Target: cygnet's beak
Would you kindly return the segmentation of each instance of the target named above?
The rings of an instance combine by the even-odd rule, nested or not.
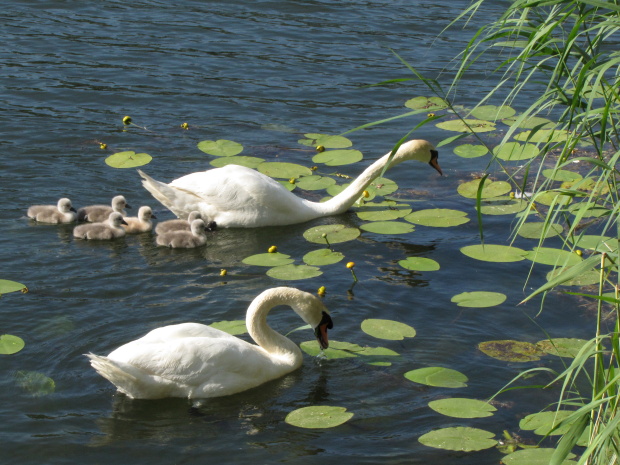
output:
[[[151,216],[152,219],[157,219],[157,218],[153,213]]]
[[[129,209],[132,208],[128,203],[127,205],[126,203],[125,208]]]
[[[438,171],[440,175],[443,175],[442,169],[439,165],[438,160],[438,155],[439,155],[437,150],[431,150],[431,159],[429,163],[432,167]]]
[[[315,335],[320,346],[322,350],[327,349],[329,345],[327,330],[333,328],[333,323],[331,317],[326,312],[322,312],[322,319],[318,326],[315,329]]]
[[[69,210],[73,212],[76,212],[77,214],[77,211],[72,205]]]
[[[124,217],[121,221],[121,224],[129,225],[128,224],[125,220]]]

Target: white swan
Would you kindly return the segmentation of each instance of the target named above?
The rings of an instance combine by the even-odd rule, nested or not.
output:
[[[124,217],[126,214],[125,208],[131,208],[131,206],[127,204],[126,200],[122,195],[114,196],[111,202],[111,206],[105,205],[94,205],[83,207],[78,209],[77,213],[79,221],[86,221],[94,223],[97,222],[102,222],[106,221],[112,212],[118,212]]]
[[[56,205],[34,205],[29,207],[27,211],[27,216],[32,219],[38,222],[45,223],[59,224],[64,223],[71,223],[77,221],[77,216],[76,211],[69,198],[60,198]]]
[[[327,329],[334,327],[328,312],[321,300],[311,294],[293,288],[279,287],[264,291],[254,299],[247,310],[246,323],[248,332],[258,345],[254,345],[212,327],[196,323],[186,323],[157,328],[141,338],[128,343],[111,352],[107,357],[91,354],[86,354],[95,370],[115,385],[117,389],[130,397],[152,399],[170,397],[202,398],[223,396],[241,392],[282,376],[300,367],[303,360],[302,352],[294,342],[267,326],[266,316],[272,308],[279,305],[288,305],[313,329],[321,347],[328,348]]]
[[[74,237],[81,239],[96,240],[109,240],[119,238],[126,235],[126,231],[121,226],[122,224],[126,224],[121,214],[117,212],[112,212],[107,220],[103,222],[79,225],[74,228],[73,233]]]
[[[218,227],[230,228],[235,227],[252,227],[284,225],[304,222],[315,218],[343,213],[357,200],[373,179],[379,176],[388,161],[390,154],[386,154],[370,166],[342,192],[324,203],[312,202],[298,197],[291,193],[276,181],[257,171],[237,165],[230,165],[187,175],[166,184],[155,180],[139,170],[144,187],[159,201],[180,218],[186,218],[190,212],[196,210],[200,212],[203,219],[215,221]],[[432,144],[423,140],[411,140],[401,145],[390,163],[390,167],[407,160],[416,160],[429,163],[442,175],[441,169],[437,161],[438,153]]]
[[[156,239],[156,243],[161,246],[165,246],[173,248],[194,248],[206,245],[207,239],[205,232],[206,228],[203,219],[197,219],[191,222],[190,231],[184,230],[173,231],[157,235]]]
[[[123,217],[127,225],[122,225],[126,232],[130,234],[135,234],[140,233],[147,232],[151,231],[153,225],[151,220],[157,217],[152,213],[152,209],[148,206],[143,206],[139,208],[137,217]]]
[[[155,234],[163,234],[169,232],[185,230],[189,232],[191,223],[196,219],[201,219],[200,212],[196,211],[193,211],[188,214],[187,220],[181,219],[176,219],[160,222],[156,225],[155,230]]]

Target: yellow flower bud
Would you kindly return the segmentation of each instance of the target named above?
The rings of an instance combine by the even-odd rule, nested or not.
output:
[[[227,270],[225,269],[221,269],[220,272],[220,276],[226,276],[227,274]]]
[[[321,286],[318,290],[317,292],[319,296],[321,296],[325,295],[326,291],[326,290],[325,286]]]
[[[350,269],[354,268],[355,264],[354,262],[348,262],[346,265],[347,268]]]
[[[183,122],[181,126],[182,128],[187,130],[189,127],[188,123],[187,122]]]
[[[130,124],[132,120],[133,119],[129,116],[125,116],[123,119],[123,123],[126,125]]]
[[[100,143],[100,148],[105,150],[107,148],[107,144],[105,143]]]
[[[325,147],[322,145],[318,145],[316,148],[317,152],[323,152],[325,151]]]
[[[274,246],[269,247],[268,252],[269,253],[273,253],[277,252],[277,246],[273,245]]]

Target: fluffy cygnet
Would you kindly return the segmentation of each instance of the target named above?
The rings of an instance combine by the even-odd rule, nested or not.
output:
[[[124,216],[126,215],[125,208],[131,208],[131,206],[127,204],[126,199],[121,195],[114,197],[111,202],[111,206],[103,205],[95,205],[79,208],[77,212],[77,219],[80,221],[87,221],[93,223],[106,221],[109,217],[110,213],[117,212]]]
[[[205,245],[207,241],[205,224],[202,219],[196,219],[191,224],[190,231],[175,231],[158,235],[156,241],[158,245],[174,248],[193,248]]]
[[[120,213],[116,212],[112,212],[107,220],[103,222],[97,223],[79,225],[74,228],[73,233],[74,237],[82,239],[95,240],[109,240],[119,238],[125,236],[126,232],[121,226],[123,224],[127,224]]]
[[[128,234],[134,234],[146,232],[151,231],[153,226],[151,219],[156,219],[156,216],[152,214],[152,209],[148,206],[143,206],[139,209],[137,217],[125,217],[124,219],[127,224],[122,226]]]
[[[56,205],[35,205],[28,207],[27,216],[38,222],[55,224],[76,222],[77,217],[76,212],[71,203],[70,199],[66,198],[61,198]]]
[[[201,214],[197,211],[193,211],[189,213],[187,220],[181,219],[177,219],[164,221],[157,224],[155,228],[155,232],[157,235],[175,231],[190,231],[190,226],[192,222],[196,219],[201,219]]]

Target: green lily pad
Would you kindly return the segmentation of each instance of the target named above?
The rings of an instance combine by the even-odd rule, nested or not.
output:
[[[262,163],[266,160],[262,158],[247,156],[232,156],[228,157],[222,157],[214,159],[209,163],[215,167],[222,167],[230,164],[242,166],[250,168],[255,169]]]
[[[517,112],[512,108],[505,105],[500,106],[490,105],[482,105],[472,110],[471,115],[475,118],[488,121],[495,121],[500,120],[514,116]]]
[[[306,353],[311,356],[316,356],[321,354],[328,359],[351,358],[358,358],[365,363],[371,365],[376,365],[387,366],[391,365],[390,360],[400,355],[398,353],[390,349],[383,347],[363,347],[359,345],[351,343],[331,340],[328,349],[321,350],[316,339],[315,340],[302,342],[299,347]]]
[[[472,292],[464,292],[454,296],[451,298],[451,302],[457,303],[458,306],[463,307],[485,308],[499,305],[506,300],[506,295],[501,293],[481,291],[476,291]]]
[[[215,322],[210,325],[209,326],[227,333],[233,335],[238,335],[242,334],[247,333],[246,323],[245,320],[222,320],[224,321]]]
[[[338,426],[350,420],[355,415],[343,407],[327,406],[310,406],[298,409],[291,412],[285,417],[285,422],[293,426],[304,428],[315,429],[330,428]]]
[[[0,335],[0,354],[5,355],[11,355],[16,353],[22,350],[25,346],[25,342],[20,337],[8,334]]]
[[[589,270],[591,271],[582,272],[577,276],[571,279],[565,281],[560,284],[563,286],[585,286],[595,284],[599,282],[600,276],[600,272],[597,270]],[[571,273],[571,267],[567,267],[565,268],[557,268],[549,272],[546,276],[547,281],[558,279],[562,273]]]
[[[397,263],[402,267],[409,270],[414,271],[436,271],[440,269],[440,264],[434,260],[428,258],[422,257],[409,257]]]
[[[448,108],[449,104],[442,99],[438,97],[426,97],[420,96],[409,99],[405,102],[405,106],[412,109],[417,110],[421,110],[436,111]]]
[[[301,145],[310,146],[322,146],[326,148],[337,149],[350,147],[352,143],[349,139],[343,136],[312,133],[308,133],[303,135],[307,138],[298,141]]]
[[[481,145],[463,144],[458,146],[454,147],[453,152],[458,156],[464,158],[475,158],[483,156],[488,153],[488,149]]]
[[[380,319],[367,319],[362,322],[361,327],[362,331],[374,337],[382,339],[393,340],[402,340],[405,338],[411,338],[415,336],[416,332],[414,328],[406,324],[392,320]]]
[[[452,369],[441,367],[427,367],[409,371],[404,374],[404,377],[409,380],[421,384],[437,387],[456,388],[467,387],[468,378],[460,372]]]
[[[482,214],[489,215],[499,215],[514,214],[523,211],[528,207],[528,203],[520,199],[514,199],[508,196],[502,196],[489,199],[482,200],[480,210]]]
[[[258,171],[268,176],[276,178],[283,178],[287,179],[296,178],[303,176],[308,176],[312,175],[312,171],[308,168],[299,164],[283,162],[263,162],[258,167]]]
[[[116,168],[132,168],[148,164],[152,160],[151,156],[145,153],[136,153],[132,151],[126,151],[122,152],[118,152],[109,156],[105,159],[105,163],[109,166]]]
[[[615,251],[618,247],[618,239],[606,236],[592,235],[583,235],[578,238],[574,244],[575,247],[580,247],[584,249],[592,250],[600,252],[611,252]]]
[[[320,266],[332,264],[337,263],[344,259],[344,255],[342,253],[333,251],[327,248],[323,248],[309,252],[303,256],[303,260],[306,264],[314,266]]]
[[[568,181],[574,182],[582,179],[584,177],[580,174],[572,171],[560,169],[546,169],[541,173],[547,178],[555,181],[559,181],[563,182]]]
[[[508,142],[494,148],[493,151],[494,155],[503,160],[515,161],[528,160],[536,157],[539,153],[539,149],[533,144],[521,144],[517,142]]]
[[[570,427],[570,424],[566,424],[552,431],[553,427],[558,425],[561,421],[569,416],[574,412],[566,410],[538,412],[538,413],[528,415],[519,421],[519,427],[524,430],[531,431],[539,435],[558,435],[566,433]]]
[[[241,261],[246,265],[264,266],[271,267],[291,264],[295,261],[288,255],[277,252],[273,253],[265,253],[257,254],[247,257]]]
[[[519,141],[535,143],[558,142],[563,142],[567,140],[569,136],[568,132],[564,130],[552,129],[538,129],[540,130],[525,131],[514,136],[514,139]]]
[[[360,231],[356,228],[348,228],[341,224],[333,224],[329,225],[325,225],[312,227],[303,233],[303,237],[310,242],[326,245],[328,240],[331,245],[332,244],[350,241],[355,239],[360,236]],[[322,237],[324,233],[326,236]]]
[[[576,253],[554,248],[542,247],[534,247],[532,251],[528,251],[524,257],[536,263],[557,266],[570,266],[575,265],[581,262],[582,258],[578,255]]]
[[[357,216],[364,221],[389,221],[398,219],[404,217],[413,211],[407,204],[400,204],[384,209],[367,208],[366,204],[357,211]]]
[[[488,121],[473,119],[466,119],[464,120],[456,119],[435,124],[438,128],[450,131],[467,133],[472,132],[478,133],[483,132],[487,132],[495,130],[496,128],[494,123]]]
[[[311,160],[315,163],[322,163],[328,166],[340,166],[355,163],[363,159],[363,154],[359,150],[347,149],[349,150],[341,149],[336,150],[326,150],[315,155]]]
[[[287,265],[277,266],[268,270],[266,274],[274,279],[287,280],[298,280],[307,279],[319,276],[324,273],[317,267],[306,265],[299,265],[289,264]]]
[[[519,123],[517,127],[523,129],[532,129],[540,126],[544,129],[551,129],[555,127],[555,123],[550,120],[545,118],[537,117],[534,116],[525,118]],[[502,120],[504,124],[511,126],[516,123],[519,118],[518,116],[512,116],[514,117],[509,117]]]
[[[443,415],[458,418],[479,418],[491,416],[497,409],[487,402],[475,399],[461,398],[446,398],[432,401],[428,404],[430,408]]]
[[[493,439],[495,435],[491,432],[473,427],[451,427],[433,430],[421,436],[419,442],[429,447],[448,450],[459,451],[477,451],[491,448],[497,444],[497,440]]]
[[[502,463],[506,465],[548,465],[550,462],[555,449],[551,448],[528,448],[526,449],[518,450],[506,456],[502,457]],[[574,465],[577,463],[573,460],[565,459],[561,465]],[[576,457],[575,454],[570,453],[567,457],[572,458]]]
[[[560,225],[555,223],[551,224],[547,224],[546,227],[544,222],[530,222],[528,223],[524,223],[519,229],[517,233],[521,236],[526,238],[535,239],[541,239],[544,233],[544,239],[557,236],[563,232],[563,227]]]
[[[214,156],[223,157],[228,157],[237,155],[243,151],[243,146],[238,143],[233,141],[220,139],[221,140],[214,141],[208,140],[202,141],[197,144],[198,149],[206,153]]]
[[[52,379],[41,373],[33,371],[19,371],[15,373],[15,380],[18,385],[24,389],[31,395],[35,397],[38,397],[51,394],[55,391],[55,383]]]
[[[387,178],[379,177],[374,179],[371,183],[366,189],[369,193],[383,196],[388,195],[399,189],[397,183]]]
[[[400,234],[404,234],[412,232],[415,228],[415,226],[411,224],[398,221],[376,221],[372,222],[366,223],[360,226],[361,229],[370,232],[378,234],[385,234],[389,235]]]
[[[460,249],[463,254],[477,260],[492,262],[514,262],[523,260],[527,252],[520,248],[501,245],[487,244],[475,244],[477,245],[466,246]]]
[[[609,215],[610,211],[609,209],[598,205],[592,202],[577,202],[579,203],[574,203],[567,208],[572,214],[576,216],[578,215],[582,218],[596,218]]]
[[[575,358],[578,353],[588,341],[582,339],[572,338],[554,338],[550,340],[548,339],[539,341],[537,345],[540,349],[548,354],[568,358]]]
[[[24,285],[18,282],[8,280],[0,279],[0,296],[7,293],[20,291],[27,292],[27,287]]]
[[[510,340],[497,340],[495,341],[488,341],[482,342],[477,346],[482,352],[491,357],[502,361],[513,362],[525,362],[539,360],[542,353],[535,344],[527,343],[529,342]]]
[[[511,189],[511,185],[504,181],[491,181],[486,178],[481,194],[481,198],[491,198],[500,196],[508,193]],[[457,190],[460,195],[464,197],[473,199],[477,198],[478,189],[481,179],[474,179],[474,180],[463,183],[458,186]]]
[[[295,183],[291,183],[290,180],[278,180],[279,183],[288,190],[291,191],[292,191],[295,189],[296,185]]]
[[[449,227],[461,225],[470,221],[465,212],[457,210],[447,209],[426,209],[414,212],[404,217],[405,220],[415,224],[434,227]]]
[[[326,189],[331,186],[336,184],[336,182],[333,178],[324,176],[313,175],[302,177],[296,181],[297,186],[301,189],[308,190],[321,190]]]
[[[535,198],[535,202],[540,204],[549,206],[553,204],[556,206],[567,205],[572,202],[572,197],[568,195],[562,194],[555,191],[548,191],[537,194]]]

